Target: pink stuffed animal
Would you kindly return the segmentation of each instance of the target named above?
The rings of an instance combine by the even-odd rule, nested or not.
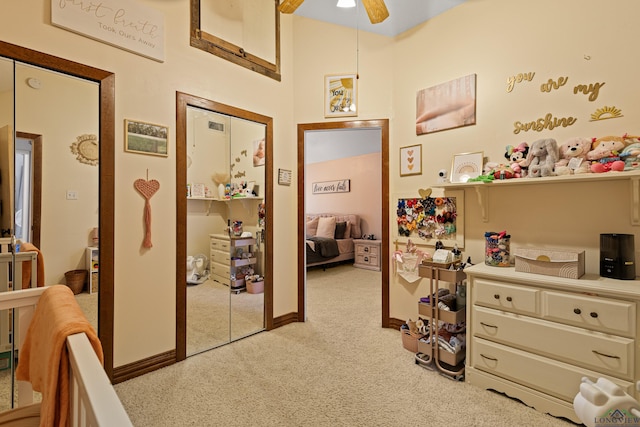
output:
[[[594,139],[592,143],[592,149],[587,155],[587,159],[592,161],[591,167],[591,171],[595,173],[601,173],[611,171],[623,171],[625,164],[621,159],[619,155],[621,151],[625,148],[626,143],[624,138],[615,136],[607,136],[598,139]]]
[[[580,174],[590,172],[590,163],[587,159],[587,154],[592,150],[592,141],[590,138],[578,137],[574,137],[569,139],[559,147],[559,153],[560,159],[556,164],[555,170],[557,175]]]

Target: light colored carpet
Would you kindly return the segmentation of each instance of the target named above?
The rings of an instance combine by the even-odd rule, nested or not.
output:
[[[255,332],[264,329],[264,309],[263,305],[264,293],[254,294],[246,292],[234,293],[226,286],[212,280],[208,280],[201,284],[187,286],[187,355],[192,355],[215,347]]]
[[[403,348],[399,331],[381,328],[381,298],[380,273],[346,266],[310,271],[308,275],[308,320],[258,334],[189,358],[185,361],[116,385],[116,390],[135,426],[387,426],[506,426],[567,427],[573,424],[538,412],[505,396],[452,380],[415,365],[413,354]]]

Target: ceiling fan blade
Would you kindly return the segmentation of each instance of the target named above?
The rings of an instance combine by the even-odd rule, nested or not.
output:
[[[281,13],[290,14],[294,12],[304,1],[305,0],[283,0],[281,4],[279,5],[278,9]]]
[[[389,18],[389,13],[383,0],[362,0],[364,6],[366,10],[369,17],[371,23],[375,24],[383,22],[388,16]]]

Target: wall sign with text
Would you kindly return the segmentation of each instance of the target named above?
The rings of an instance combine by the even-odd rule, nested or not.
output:
[[[342,179],[344,180],[339,180],[322,182],[312,183],[312,194],[344,193],[350,192],[350,179]]]
[[[102,0],[98,2],[82,2],[75,0],[51,0],[51,14],[52,24],[59,27],[158,61],[164,63],[164,15],[160,12],[134,0]]]

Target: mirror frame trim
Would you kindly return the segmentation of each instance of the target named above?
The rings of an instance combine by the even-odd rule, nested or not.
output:
[[[265,195],[264,199],[266,215],[265,222],[266,237],[265,246],[265,263],[266,267],[264,293],[265,330],[270,330],[274,328],[273,312],[273,159],[273,118],[213,101],[181,92],[176,92],[176,357],[177,361],[185,360],[187,356],[187,309],[186,263],[187,251],[186,247],[187,231],[186,217],[187,211],[187,200],[185,191],[187,183],[186,172],[187,168],[186,153],[187,107],[191,106],[242,119],[257,122],[265,125],[266,160],[265,165]]]
[[[210,53],[248,69],[271,78],[277,81],[281,81],[280,64],[280,13],[278,10],[279,0],[274,0],[275,22],[275,48],[276,62],[274,64],[264,59],[245,51],[243,48],[206,32],[201,30],[201,13],[200,0],[191,0],[190,11],[190,45],[194,47]]]
[[[100,283],[98,297],[98,335],[103,347],[104,359],[104,368],[110,380],[113,381],[114,288],[114,191],[115,183],[114,176],[115,166],[115,74],[110,72],[5,42],[0,40],[0,56],[99,83],[99,153],[100,157],[99,174],[99,211],[100,255]]]

